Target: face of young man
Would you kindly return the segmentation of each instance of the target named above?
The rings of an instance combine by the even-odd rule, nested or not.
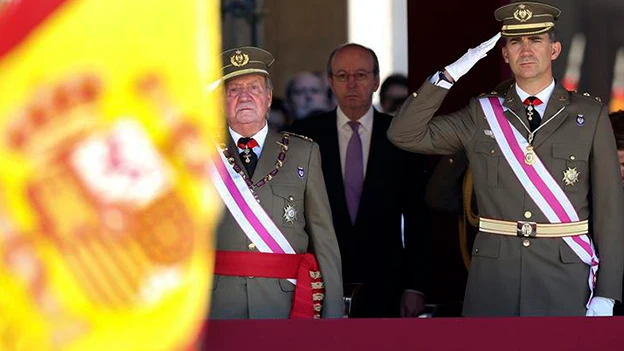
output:
[[[251,136],[263,128],[266,122],[266,118],[272,99],[272,92],[268,89],[266,79],[263,75],[254,74],[233,78],[227,82],[225,86],[226,102],[226,108],[228,124],[235,131],[244,136]]]
[[[551,41],[547,33],[534,35],[508,38],[505,45],[502,50],[505,61],[509,64],[517,82],[528,81],[539,81],[543,80],[549,83],[552,79],[552,61],[558,57],[561,51],[561,43]]]

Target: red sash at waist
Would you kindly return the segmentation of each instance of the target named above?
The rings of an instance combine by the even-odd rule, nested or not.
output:
[[[324,295],[324,288],[318,264],[313,254],[280,254],[253,252],[225,251],[217,251],[215,262],[215,274],[227,276],[239,276],[244,277],[249,276],[280,279],[297,279],[295,290],[294,299],[289,318],[320,318],[320,314]]]

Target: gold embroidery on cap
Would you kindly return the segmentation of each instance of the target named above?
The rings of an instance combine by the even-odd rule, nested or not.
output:
[[[525,22],[529,20],[533,17],[533,13],[524,4],[520,4],[514,13],[514,18],[519,21],[521,22]]]
[[[245,66],[249,61],[249,56],[245,53],[244,53],[239,50],[238,49],[232,57],[231,55],[230,61],[232,65],[238,67]]]

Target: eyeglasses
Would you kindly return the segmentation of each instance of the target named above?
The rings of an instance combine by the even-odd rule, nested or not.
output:
[[[332,74],[332,75],[337,81],[342,82],[347,82],[349,79],[349,77],[353,76],[356,81],[363,81],[367,79],[369,74],[374,73],[371,71],[357,71],[359,72],[351,73],[353,74],[343,72],[336,74]]]

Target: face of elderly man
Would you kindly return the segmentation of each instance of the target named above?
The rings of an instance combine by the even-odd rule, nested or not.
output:
[[[253,135],[264,127],[272,99],[272,91],[268,86],[266,77],[258,74],[250,74],[230,79],[226,83],[225,87],[227,120],[230,127],[235,131],[244,136],[248,137]]]

